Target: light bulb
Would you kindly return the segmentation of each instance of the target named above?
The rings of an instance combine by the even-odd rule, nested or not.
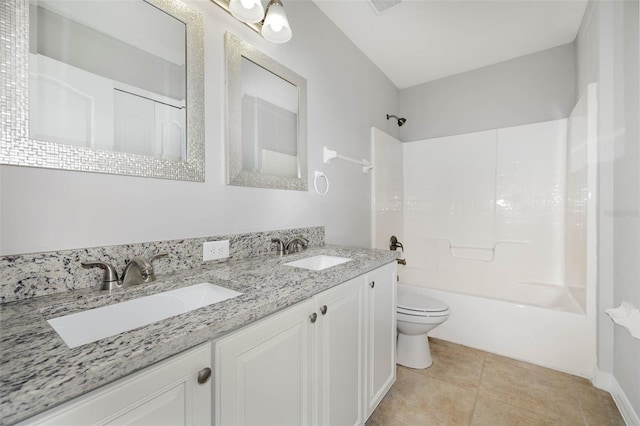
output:
[[[256,23],[261,21],[264,16],[264,9],[260,0],[230,0],[229,5],[229,10],[234,17],[239,20],[246,23]]]
[[[282,30],[283,26],[282,22],[279,20],[274,20],[270,25],[274,32],[279,32]]]

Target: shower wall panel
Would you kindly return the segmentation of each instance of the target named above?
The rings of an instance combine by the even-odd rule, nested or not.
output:
[[[406,257],[411,266],[426,270],[433,279],[443,281],[470,280],[481,284],[488,281],[538,283],[562,285],[564,281],[564,257],[566,137],[567,119],[413,142],[404,144],[405,212],[404,216]]]

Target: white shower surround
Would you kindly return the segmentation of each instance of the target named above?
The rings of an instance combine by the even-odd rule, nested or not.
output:
[[[429,288],[433,296],[446,302],[453,309],[449,321],[434,330],[432,336],[590,378],[596,364],[595,307],[595,185],[596,179],[595,138],[595,88],[592,84],[567,119],[403,144],[376,129],[372,130],[372,150],[376,167],[373,174],[373,241],[376,248],[387,248],[388,237],[395,233],[404,244],[408,266],[398,269],[401,282]],[[462,158],[452,155],[456,149],[466,151]],[[398,176],[397,170],[404,170],[404,176]]]

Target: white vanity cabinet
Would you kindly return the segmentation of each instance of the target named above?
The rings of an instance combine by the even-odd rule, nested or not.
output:
[[[353,279],[319,294],[310,299],[224,337],[215,343],[216,382],[215,387],[215,424],[220,425],[362,425],[395,380],[395,264],[389,264],[370,273]]]
[[[396,376],[396,314],[397,308],[396,291],[397,271],[395,263],[391,263],[368,273],[366,277],[366,296],[367,314],[365,323],[367,340],[366,345],[365,403],[366,413],[366,418],[368,418],[394,383]]]
[[[315,358],[313,354],[315,331],[310,316],[313,312],[313,300],[308,300],[233,333],[216,342],[215,347],[215,406],[214,413],[217,425],[308,425],[312,423],[313,409],[313,391],[312,387]]]
[[[364,423],[363,399],[364,391],[364,370],[362,366],[365,339],[364,330],[365,307],[364,302],[364,277],[359,277],[314,296],[315,310],[318,316],[316,333],[317,373],[315,384],[318,409],[314,424],[325,425],[358,425]]]
[[[204,425],[211,424],[211,397],[212,387],[210,379],[205,381],[206,371],[211,365],[211,344],[204,344],[77,398],[67,403],[20,423],[20,425],[107,425],[112,424],[168,426],[185,425]]]

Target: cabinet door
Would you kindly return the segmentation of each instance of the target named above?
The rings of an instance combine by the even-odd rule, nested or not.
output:
[[[396,263],[394,262],[377,269],[367,275],[367,318],[366,325],[368,329],[366,333],[368,339],[366,351],[367,364],[366,383],[366,397],[367,417],[371,414],[395,381],[396,367],[395,363],[396,337]]]
[[[313,312],[313,301],[309,300],[259,322],[220,340],[216,344],[216,425],[307,425],[312,423],[314,346],[315,325],[310,321],[310,316]]]
[[[319,317],[317,322],[318,372],[317,382],[319,397],[319,410],[317,423],[323,425],[358,425],[364,423],[363,417],[364,343],[364,277],[362,276],[321,293],[314,298]]]
[[[24,422],[21,425],[121,425],[202,425],[211,424],[211,379],[202,385],[197,382],[198,371],[209,367],[211,362],[211,344],[206,344],[169,359],[51,410]]]

